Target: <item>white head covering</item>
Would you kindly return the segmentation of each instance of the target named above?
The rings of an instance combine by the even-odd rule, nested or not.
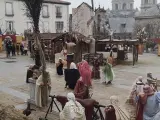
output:
[[[73,61],[70,65],[70,69],[77,69],[77,67],[75,63]]]
[[[71,92],[67,94],[67,97],[68,101],[71,101],[75,102],[76,101],[75,96],[72,92]]]
[[[139,76],[135,81],[132,86],[132,91],[130,92],[134,92],[132,93],[139,95],[137,94],[143,93],[143,86],[145,86],[141,83],[143,83],[142,79],[143,81],[143,77],[141,76]]]
[[[29,69],[32,69],[34,65],[32,63],[29,67]]]
[[[136,83],[142,83],[143,82],[143,78],[144,77],[140,76],[136,79]]]

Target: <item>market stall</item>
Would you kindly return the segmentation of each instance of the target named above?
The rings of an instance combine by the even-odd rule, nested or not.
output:
[[[115,59],[120,60],[126,60],[127,58],[126,53],[127,55],[128,49],[128,48],[132,48],[133,58],[133,64],[134,66],[136,61],[137,63],[138,59],[138,50],[139,40],[135,39],[136,40],[124,40],[112,39],[114,40],[106,39],[102,39],[104,40],[100,40],[96,41],[96,51],[102,51],[102,49],[105,50],[105,47],[108,46],[109,46],[109,49],[112,50],[114,46],[117,46],[117,58]]]
[[[75,63],[77,63],[81,61],[82,59],[82,54],[84,53],[88,53],[89,51],[89,45],[91,41],[91,40],[83,35],[77,32],[69,32],[65,33],[59,36],[52,40],[52,46],[53,44],[52,48],[54,48],[53,56],[54,55],[57,53],[60,53],[65,47],[67,50],[68,57],[70,54],[74,54],[74,57],[72,56],[74,60]],[[71,59],[71,56],[70,57]]]

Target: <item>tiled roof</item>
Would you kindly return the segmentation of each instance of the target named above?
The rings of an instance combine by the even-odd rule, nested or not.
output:
[[[78,8],[82,5],[84,4],[90,8],[91,10],[92,8],[88,3],[84,2],[77,7]]]
[[[58,4],[70,5],[71,3],[66,1],[58,0],[44,0],[45,3],[49,3]],[[22,1],[24,0],[19,0]],[[15,0],[13,0],[13,1],[14,1]]]
[[[50,3],[61,4],[70,5],[72,3],[60,0],[44,0],[44,2]]]

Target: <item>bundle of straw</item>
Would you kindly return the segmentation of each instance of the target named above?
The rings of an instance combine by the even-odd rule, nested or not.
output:
[[[127,114],[120,108],[119,101],[117,96],[111,96],[110,99],[111,105],[114,106],[115,109],[117,114],[119,117],[118,116],[119,120],[130,120],[128,116],[129,115],[125,115]]]

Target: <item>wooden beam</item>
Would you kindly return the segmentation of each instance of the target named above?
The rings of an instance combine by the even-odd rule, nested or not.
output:
[[[91,0],[92,8],[93,12],[94,10],[94,0]]]

